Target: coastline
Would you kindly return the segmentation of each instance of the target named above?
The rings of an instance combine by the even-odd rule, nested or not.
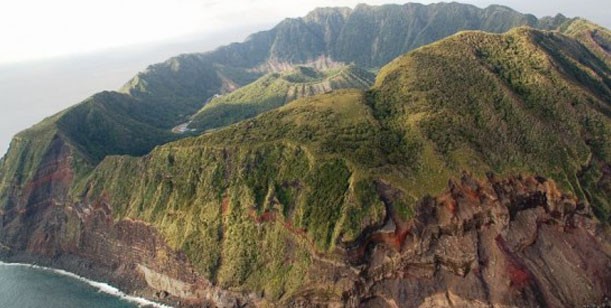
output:
[[[131,303],[133,303],[140,307],[170,308],[173,306],[170,306],[152,301],[141,297],[132,296],[125,293],[117,288],[106,283],[96,281],[85,278],[74,273],[59,269],[32,264],[24,263],[13,263],[0,261],[0,266],[10,266],[30,268],[38,270],[46,271],[78,280],[94,288],[99,292],[105,293],[112,296],[120,298]]]

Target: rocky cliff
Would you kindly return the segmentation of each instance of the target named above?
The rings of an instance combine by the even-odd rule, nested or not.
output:
[[[196,136],[174,136],[169,130],[197,108],[197,100],[225,87],[255,80],[260,71],[228,84],[233,69],[201,60],[221,54],[230,57],[252,43],[227,47],[228,52],[177,58],[137,76],[121,93],[104,92],[17,135],[0,164],[0,254],[3,260],[38,262],[115,284],[127,291],[177,305],[250,306],[489,306],[575,306],[605,304],[609,295],[611,168],[611,92],[608,30],[580,21],[563,32],[519,28],[504,34],[465,31],[401,56],[382,68],[373,87],[367,90],[341,90],[297,100],[245,121]],[[330,37],[339,31],[336,25],[350,14],[339,9],[340,15],[328,20]]]
[[[608,229],[597,222],[588,206],[559,191],[554,182],[540,177],[512,177],[499,180],[492,175],[481,181],[465,174],[459,179],[451,180],[447,191],[435,197],[422,200],[415,209],[414,219],[403,220],[393,213],[392,200],[398,192],[383,183],[378,183],[378,189],[386,203],[389,215],[385,225],[377,230],[373,229],[346,251],[355,264],[365,264],[359,271],[359,281],[353,289],[345,293],[343,299],[352,305],[399,307],[439,307],[456,306],[467,307],[512,306],[570,307],[608,304],[610,270]]]
[[[289,235],[279,245],[286,245],[285,256],[307,253],[309,260],[298,290],[276,304],[296,307],[317,305],[385,307],[496,306],[540,306],[547,307],[601,305],[608,304],[611,272],[609,229],[595,218],[589,206],[572,196],[560,192],[553,181],[540,177],[512,177],[499,179],[490,174],[487,179],[477,179],[467,174],[458,179],[451,179],[446,191],[437,196],[424,198],[415,206],[413,218],[405,219],[397,210],[397,203],[405,192],[382,181],[375,183],[377,196],[384,204],[384,219],[369,227],[354,241],[341,244],[331,252],[321,253],[311,246],[302,230],[296,229],[272,211],[251,215],[251,223],[259,229],[284,229]],[[67,268],[97,279],[109,280],[134,293],[181,306],[208,305],[224,307],[271,305],[265,293],[232,292],[216,286],[198,273],[184,253],[171,249],[153,225],[127,218],[114,221],[111,205],[103,201],[59,207],[53,203],[36,213],[44,218],[45,232],[33,231],[26,248],[5,246],[2,255],[10,260],[31,261]],[[47,182],[60,185],[61,179]],[[292,262],[285,259],[275,262]]]

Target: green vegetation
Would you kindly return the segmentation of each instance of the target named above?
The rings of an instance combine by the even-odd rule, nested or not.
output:
[[[608,50],[611,50],[611,33],[605,28],[583,19],[577,18],[564,23],[559,27],[559,31],[567,35],[576,39],[586,46],[590,52],[592,52],[599,58],[604,60],[608,66],[611,62],[611,55]]]
[[[332,233],[341,214],[344,195],[348,187],[348,180],[350,176],[350,172],[341,161],[331,161],[316,167],[305,180],[306,185],[312,190],[307,199],[307,205],[300,214],[299,221],[301,226],[305,227],[309,234],[315,241],[318,247],[323,248],[327,247],[333,242]]]
[[[200,130],[216,128],[229,125],[253,117],[266,111],[272,110],[298,98],[329,92],[338,89],[348,88],[367,89],[372,85],[375,78],[373,74],[353,66],[349,66],[323,71],[318,71],[312,68],[300,66],[283,74],[273,73],[264,76],[256,81],[229,94],[214,98],[197,113],[193,117],[189,127]]]
[[[599,213],[608,213],[610,204],[603,198],[610,193],[595,187],[594,183],[604,179],[601,174],[589,180],[590,185],[583,185],[578,178],[584,166],[608,164],[611,133],[609,105],[611,91],[608,84],[609,67],[599,58],[572,39],[554,32],[543,32],[522,28],[501,36],[467,31],[440,42],[417,50],[392,62],[380,72],[374,92],[376,108],[388,126],[400,131],[414,127],[423,134],[427,144],[435,149],[437,156],[449,170],[468,170],[480,175],[488,169],[502,174],[522,172],[550,176],[566,190],[585,200],[597,194],[597,202],[592,202]],[[426,174],[418,182],[432,182]],[[409,124],[415,116],[420,114],[415,125]],[[599,218],[609,221],[606,214]]]
[[[417,200],[444,190],[449,177],[458,177],[464,169],[482,177],[487,170],[502,174],[537,174],[553,178],[563,189],[591,202],[599,218],[609,221],[609,180],[605,180],[602,167],[610,161],[611,123],[601,108],[610,90],[604,83],[590,83],[609,73],[595,55],[575,46],[575,40],[555,32],[543,32],[521,28],[500,36],[478,32],[465,32],[403,56],[382,69],[372,91],[344,90],[298,100],[254,118],[226,128],[159,147],[143,158],[109,157],[97,167],[89,181],[89,198],[105,193],[117,207],[115,211],[116,218],[128,217],[145,220],[156,225],[174,247],[183,249],[201,272],[226,287],[264,291],[275,299],[282,299],[307,281],[295,280],[287,290],[287,279],[296,279],[293,274],[307,272],[311,250],[331,256],[337,245],[356,239],[364,228],[382,223],[386,212],[373,182],[383,180],[401,193],[393,206],[401,218],[408,219]],[[288,263],[273,263],[273,256]],[[274,267],[260,266],[272,261]],[[572,79],[583,74],[589,78]]]
[[[196,116],[191,127],[200,129],[215,128],[248,118],[277,107],[293,99],[338,88],[362,87],[370,82],[368,74],[353,67],[339,73],[340,77],[336,78],[313,71],[298,65],[312,66],[327,69],[336,65],[331,59],[375,70],[398,55],[461,30],[472,29],[501,32],[519,25],[529,25],[553,30],[563,24],[563,31],[587,39],[582,29],[593,27],[578,20],[570,23],[562,16],[537,20],[534,16],[521,14],[505,7],[493,6],[482,10],[470,5],[440,3],[424,6],[419,4],[389,5],[374,7],[362,5],[353,10],[342,8],[317,9],[303,18],[285,20],[271,30],[253,34],[246,42],[232,44],[204,54],[182,55],[152,66],[132,79],[118,92],[104,92],[94,95],[75,107],[68,109],[49,123],[65,141],[78,151],[79,158],[94,166],[108,155],[144,155],[154,147],[192,134],[172,134],[171,128],[188,121],[214,94],[225,94],[250,83],[263,75],[298,67],[297,72],[276,80],[270,74],[249,87],[210,104]],[[592,37],[595,42],[607,42],[599,46],[608,47],[608,36],[598,28]],[[281,83],[280,79],[289,83],[309,83],[301,89],[283,90],[291,86]],[[324,86],[308,84],[323,77],[327,78]],[[424,20],[415,25],[409,20]],[[49,139],[36,143],[51,143]],[[54,138],[54,134],[48,134],[47,138]],[[7,155],[20,156],[19,152]]]
[[[413,3],[409,3],[402,5],[388,5],[378,6],[358,5],[346,20],[343,31],[334,39],[331,54],[332,58],[337,60],[351,62],[364,67],[379,67],[384,65],[401,54],[441,39],[463,30],[478,30],[490,32],[502,33],[519,26],[529,26],[544,29],[554,29],[567,20],[562,16],[539,20],[533,15],[519,13],[509,8],[501,6],[490,6],[482,10],[474,6],[457,3],[436,3],[428,5]]]
[[[58,114],[44,120],[26,131],[20,133],[13,138],[8,152],[0,161],[0,209],[7,209],[16,205],[16,201],[11,199],[11,189],[23,189],[29,180],[34,176],[38,169],[44,156],[49,150],[54,139],[56,129],[53,124],[56,118],[62,114]]]
[[[215,132],[171,143],[155,149],[148,155],[140,159],[121,156],[107,157],[94,171],[82,192],[75,194],[76,199],[85,194],[94,200],[103,194],[110,197],[116,219],[129,217],[154,223],[174,248],[183,250],[201,273],[225,287],[263,291],[274,299],[289,296],[305,283],[304,273],[308,271],[312,249],[323,252],[332,251],[344,230],[351,230],[346,240],[357,238],[361,226],[380,222],[384,217],[383,206],[369,184],[351,184],[363,176],[354,172],[369,172],[357,162],[363,160],[340,145],[331,147],[330,139],[355,138],[348,133],[369,130],[365,136],[376,136],[377,124],[371,115],[361,91],[341,91],[291,103],[278,110]],[[363,138],[355,141],[358,147],[369,148],[375,156],[382,157],[381,145]]]
[[[418,200],[445,190],[449,178],[459,176],[464,169],[480,177],[490,170],[503,175],[521,173],[551,177],[565,190],[592,204],[599,219],[611,223],[611,180],[608,172],[611,159],[611,89],[609,57],[600,51],[608,47],[609,30],[560,17],[542,20],[494,6],[484,10],[454,3],[448,4],[369,7],[361,5],[353,11],[338,9],[317,10],[303,19],[287,20],[270,31],[256,34],[244,43],[230,45],[206,54],[181,56],[156,65],[135,77],[119,92],[102,92],[18,135],[0,165],[0,211],[16,206],[31,206],[26,185],[39,172],[43,177],[59,158],[69,162],[75,177],[67,179],[68,191],[35,191],[40,196],[73,204],[103,200],[112,206],[114,219],[132,218],[155,225],[172,248],[183,251],[199,272],[224,288],[258,292],[273,301],[283,302],[306,284],[315,284],[308,275],[314,256],[333,260],[337,248],[356,240],[364,228],[381,224],[387,213],[375,183],[383,182],[398,192],[392,205],[401,218],[409,219]],[[501,32],[519,24],[555,28],[561,23],[564,34],[521,28],[502,35],[466,31],[425,47],[419,46],[466,28]],[[371,82],[369,73],[352,66],[334,70],[330,58],[375,69],[402,52],[420,47],[382,68],[372,89],[362,90]],[[197,110],[192,125],[198,129],[219,128],[199,135],[171,133],[171,128],[188,121]],[[332,89],[360,87],[311,96]],[[410,23],[415,17],[422,17],[422,26]],[[216,94],[224,94],[202,107],[205,101]],[[289,67],[295,70],[279,74]]]

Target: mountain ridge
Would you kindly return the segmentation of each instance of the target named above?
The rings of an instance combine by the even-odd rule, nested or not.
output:
[[[181,55],[162,63],[151,66],[128,82],[118,93],[108,92],[90,97],[82,104],[61,113],[72,126],[81,128],[76,130],[69,129],[61,134],[72,141],[92,167],[107,155],[127,154],[132,155],[142,155],[156,146],[182,137],[171,132],[172,128],[188,121],[188,117],[199,109],[213,95],[232,91],[237,87],[252,83],[265,72],[286,69],[292,66],[282,61],[265,61],[272,52],[271,47],[276,40],[278,30],[289,31],[282,23],[273,29],[253,34],[243,43],[235,43],[204,54]],[[296,63],[315,67],[321,69],[336,65],[335,61],[326,57],[318,57],[313,59],[301,59],[304,63]],[[396,8],[433,8],[416,4],[386,6],[381,13],[397,11]],[[91,137],[97,140],[92,150],[86,145]],[[298,41],[285,45],[295,49],[302,44]],[[82,117],[83,114],[98,114],[96,122],[90,117]],[[459,5],[455,3],[436,5],[450,8]],[[376,16],[375,12],[362,18],[375,20]],[[485,12],[473,6],[465,5],[470,10]],[[521,20],[524,16],[512,11],[512,16],[516,16]],[[288,41],[289,37],[279,35],[280,41]],[[370,7],[362,6],[361,12],[365,14]],[[344,9],[339,9],[340,13],[334,12],[342,16],[346,14]],[[396,50],[391,54],[398,56],[403,50]],[[106,115],[103,110],[108,109],[114,114]],[[116,113],[122,121],[118,122],[114,120]],[[155,93],[146,93],[147,88],[153,89]],[[461,25],[454,25],[455,29],[460,29]],[[31,156],[41,156],[33,152]],[[284,57],[290,57],[289,51]],[[504,30],[509,26],[501,26]],[[130,142],[135,139],[140,142]],[[7,157],[12,155],[7,152]]]
[[[194,136],[175,136],[169,129],[187,120],[208,97],[250,84],[268,71],[283,70],[303,63],[285,63],[285,59],[308,62],[310,72],[338,64],[312,51],[278,52],[290,45],[285,34],[273,48],[276,32],[295,33],[303,26],[299,21],[255,35],[243,45],[234,44],[213,53],[181,56],[153,66],[129,82],[122,92],[104,92],[18,135],[0,166],[0,254],[6,260],[29,260],[61,267],[112,282],[129,291],[162,300],[223,306],[332,304],[353,306],[406,305],[514,305],[599,304],[609,293],[608,273],[611,181],[611,143],[609,61],[605,56],[608,30],[573,19],[561,28],[569,33],[521,28],[502,34],[464,31],[401,56],[383,67],[370,90],[347,89],[300,99],[222,129]],[[423,9],[407,5],[382,8],[360,7],[357,17],[376,21],[376,10]],[[273,63],[253,63],[267,51],[280,57]],[[586,277],[588,289],[576,287],[569,277]],[[587,254],[593,266],[573,266],[575,261]],[[393,47],[386,53],[372,53],[363,63],[397,51]],[[243,53],[253,57],[228,65]],[[335,14],[351,18],[341,8]]]
[[[372,73],[352,65],[321,71],[299,66],[294,70],[282,74],[278,73],[267,74],[250,84],[225,95],[213,98],[208,102],[192,117],[187,127],[194,130],[211,129],[225,126],[257,115],[263,112],[273,109],[300,98],[325,93],[344,88],[367,89],[372,85],[375,77]]]
[[[380,284],[366,296],[343,285],[333,287],[335,301],[345,304],[349,298],[367,306],[386,297],[402,302],[400,278],[381,278],[406,268],[385,259],[412,258],[406,245],[420,245],[410,224],[420,210],[425,227],[434,215],[426,204],[431,193],[439,206],[439,222],[447,218],[446,236],[457,236],[473,227],[496,244],[483,244],[488,240],[474,240],[493,255],[500,253],[512,256],[501,262],[510,269],[481,265],[481,272],[492,271],[512,281],[507,289],[490,281],[488,285],[498,304],[523,305],[534,302],[543,305],[556,304],[561,293],[562,302],[601,299],[592,293],[584,297],[550,289],[562,285],[559,281],[544,286],[529,282],[544,278],[535,272],[532,258],[539,256],[518,252],[515,245],[533,245],[504,234],[486,235],[485,216],[494,215],[492,226],[515,228],[518,221],[534,215],[545,221],[544,207],[553,216],[558,203],[587,199],[579,189],[588,189],[593,208],[605,211],[609,191],[599,191],[596,185],[609,159],[605,153],[583,142],[591,129],[580,118],[584,116],[603,121],[606,132],[602,144],[609,147],[609,119],[598,113],[586,87],[573,89],[576,108],[566,122],[579,121],[583,128],[568,129],[547,123],[530,131],[518,124],[504,125],[515,119],[489,120],[488,125],[508,127],[507,144],[490,137],[492,144],[480,150],[467,139],[471,120],[466,116],[486,113],[481,107],[450,111],[461,120],[453,121],[455,134],[444,133],[445,127],[426,124],[437,123],[436,115],[398,111],[417,102],[435,104],[439,93],[456,93],[443,78],[435,79],[426,74],[440,70],[455,78],[454,70],[462,70],[467,75],[457,86],[479,79],[488,85],[473,87],[495,94],[507,71],[536,70],[542,83],[524,86],[532,92],[573,87],[569,76],[562,67],[548,73],[542,65],[552,68],[558,63],[547,63],[544,54],[559,61],[546,44],[562,44],[558,37],[574,42],[560,34],[518,29],[502,35],[465,32],[413,52],[382,69],[373,93],[341,91],[296,101],[281,108],[221,130],[159,147],[141,161],[121,158],[107,160],[93,173],[101,176],[87,193],[119,196],[114,191],[137,179],[129,178],[147,171],[142,192],[107,200],[111,204],[130,204],[117,215],[153,221],[177,248],[189,235],[176,225],[190,219],[207,221],[209,227],[222,229],[228,238],[209,237],[207,247],[219,247],[218,251],[207,250],[206,257],[220,260],[199,259],[211,279],[221,286],[262,289],[264,294],[279,296],[280,303],[316,302],[322,277],[319,267],[350,277],[351,267],[365,261],[365,275]],[[543,108],[530,109],[527,92],[517,83],[509,86],[511,93],[500,92],[496,108],[512,110],[533,122],[555,114],[539,113]],[[460,277],[471,277],[470,261],[446,255],[442,261],[411,261],[410,265],[431,262]],[[270,261],[269,251],[276,257],[292,253],[315,255],[309,261],[298,259],[289,268],[267,267],[271,272],[255,270]],[[590,231],[597,239],[588,250],[603,261],[608,234],[598,229]],[[267,237],[280,232],[282,239],[295,238],[296,251],[276,250]],[[473,305],[479,297],[479,286],[468,290],[452,289],[459,298]],[[299,281],[292,280],[305,266],[312,277],[301,280],[302,287],[311,292],[281,287],[284,282],[294,286]],[[207,158],[205,168],[189,179],[174,169],[194,170],[200,155]],[[590,155],[582,151],[591,151],[592,175],[573,181]],[[204,199],[194,202],[206,206],[205,219],[197,214],[202,209],[189,207],[190,201],[178,201],[189,195]],[[467,205],[481,199],[507,198],[503,206]],[[434,96],[414,97],[414,87],[425,89],[432,87]],[[541,271],[548,273],[553,266],[556,275],[567,275],[554,260]],[[550,175],[550,180],[543,177],[510,176],[520,172]],[[508,65],[495,71],[487,66],[498,59]],[[237,224],[255,233],[252,237],[236,233]],[[522,62],[514,50],[530,54],[532,62]],[[521,290],[525,303],[510,295],[514,287]],[[448,104],[478,104],[453,97]],[[208,192],[181,194],[202,185]],[[583,140],[579,142],[560,141],[562,135]],[[449,146],[439,136],[446,135],[457,143]],[[190,223],[194,231],[210,234],[195,223]],[[406,116],[415,119],[394,123],[393,118]],[[483,101],[497,97],[480,93],[477,97]],[[532,149],[528,137],[543,146]],[[599,294],[604,294],[607,286],[599,281]],[[106,180],[102,174],[128,178]],[[480,210],[498,213],[470,216]],[[164,214],[165,203],[172,209],[172,215]],[[565,94],[551,94],[550,103]],[[581,209],[580,200],[568,208]],[[385,294],[386,284],[392,285],[391,294]],[[398,109],[385,115],[384,110],[389,107]],[[492,184],[479,182],[487,175]],[[452,118],[439,109],[445,121]],[[541,254],[552,254],[538,245]],[[323,267],[320,262],[341,265]],[[561,165],[563,169],[556,174],[555,165]],[[138,204],[149,204],[142,212]],[[554,238],[566,238],[565,234],[555,234]],[[132,170],[126,174],[111,170]],[[335,282],[329,276],[328,289]],[[486,142],[483,136],[473,141]],[[279,286],[265,281],[280,281]],[[489,175],[491,170],[501,178]],[[505,219],[498,211],[508,213]],[[516,189],[526,191],[514,195]],[[534,237],[544,236],[532,231]]]

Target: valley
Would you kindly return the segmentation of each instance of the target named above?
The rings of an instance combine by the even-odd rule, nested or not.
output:
[[[148,67],[116,91],[103,91],[15,136],[8,153],[0,160],[0,259],[27,262],[66,269],[92,279],[109,282],[132,294],[178,306],[380,307],[497,306],[581,306],[606,304],[610,293],[611,151],[611,32],[584,19],[570,19],[561,15],[539,19],[497,5],[482,9],[456,2],[426,5],[412,4],[318,9],[302,18],[286,19],[271,30],[252,34],[247,40],[204,53],[182,55]]]

